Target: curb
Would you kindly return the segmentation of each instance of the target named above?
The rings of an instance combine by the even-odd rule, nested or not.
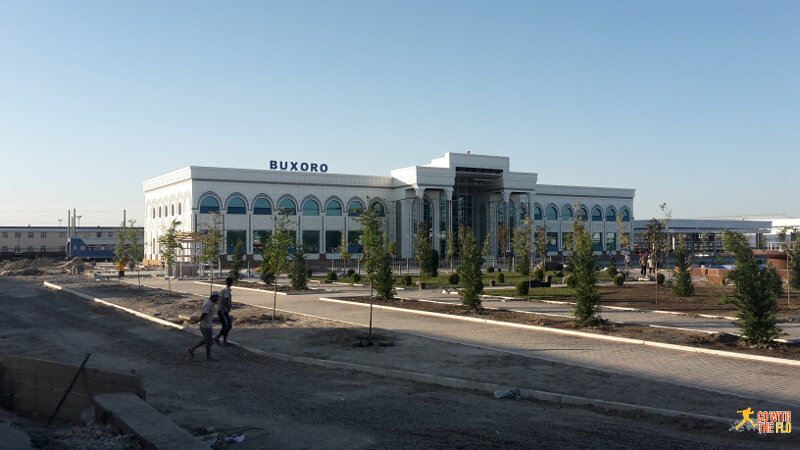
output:
[[[642,345],[681,351],[727,357],[735,359],[753,360],[778,364],[800,367],[800,360],[795,360],[717,350],[651,341],[604,335],[599,334],[539,326],[468,317],[457,316],[441,313],[422,311],[379,305],[372,305],[376,308],[397,311],[421,315],[488,324],[548,332],[558,334],[589,338],[599,340]],[[370,306],[370,304],[320,297],[321,301],[337,302],[352,305]]]
[[[463,389],[489,393],[507,389],[508,386],[410,371],[351,363],[268,352],[232,341],[229,342],[249,352],[280,361],[311,365],[336,370],[349,370],[402,380],[423,383],[456,389]],[[522,398],[566,405],[596,407],[611,411],[636,411],[669,417],[685,417],[728,424],[732,420],[720,417],[611,401],[522,388],[520,392]],[[195,334],[196,330],[190,330],[185,327],[127,308],[45,281],[44,286],[122,310],[141,318]]]

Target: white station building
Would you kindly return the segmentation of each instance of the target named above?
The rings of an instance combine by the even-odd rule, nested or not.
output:
[[[186,234],[206,231],[215,212],[230,254],[239,239],[244,243],[248,260],[261,260],[259,247],[271,232],[275,216],[283,212],[289,216],[290,229],[310,260],[338,259],[342,237],[346,238],[351,252],[358,256],[361,225],[358,220],[361,210],[375,203],[383,215],[389,242],[396,242],[398,258],[413,258],[413,237],[420,223],[425,224],[437,249],[443,256],[448,234],[457,232],[460,223],[470,227],[481,244],[489,234],[493,256],[506,250],[514,228],[520,225],[528,213],[534,221],[534,227],[546,227],[550,255],[563,255],[571,224],[570,219],[579,214],[585,218],[597,254],[615,253],[619,250],[620,233],[632,233],[634,189],[537,184],[537,173],[510,171],[509,157],[454,153],[447,153],[427,164],[391,170],[389,176],[375,176],[327,173],[327,165],[288,161],[270,161],[271,170],[239,169],[189,166],[148,180],[143,183],[146,217],[144,227],[145,261],[160,263],[158,239],[175,219],[180,222],[178,229]],[[498,241],[498,233],[506,242]]]

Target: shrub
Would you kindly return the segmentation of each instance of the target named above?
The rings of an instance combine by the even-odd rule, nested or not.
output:
[[[459,277],[460,276],[456,273],[453,273],[449,275],[448,280],[449,284],[454,285],[458,284],[460,280]]]
[[[354,273],[355,275],[355,270],[351,269],[348,269],[347,272],[346,271],[348,277],[352,277],[353,275]]]
[[[659,285],[663,285],[665,280],[665,278],[664,274],[660,273],[658,273],[656,277],[657,283]]]
[[[577,286],[577,279],[573,276],[567,276],[564,278],[564,282],[568,287],[572,288],[576,288]]]
[[[310,278],[312,277],[313,272],[311,268],[308,268],[307,271],[307,277]]]
[[[412,285],[412,278],[410,275],[406,274],[407,275],[402,275],[400,278],[400,284],[405,287],[408,287]]]
[[[618,286],[622,286],[624,284],[625,278],[624,276],[620,274],[616,274],[613,278],[613,281],[614,285]]]
[[[528,282],[525,280],[523,280],[516,283],[516,291],[517,295],[526,296],[528,295],[530,286]]]
[[[487,266],[487,270],[486,268],[487,273],[493,273],[494,271],[494,267],[490,266],[488,268]]]
[[[357,283],[361,281],[361,277],[359,274],[355,273],[354,272],[351,276],[353,283]]]
[[[556,270],[555,276],[560,277],[564,277],[564,272],[562,270],[558,270],[557,272]]]
[[[532,275],[534,279],[539,280],[543,280],[545,275],[543,270],[541,269],[535,269]]]
[[[495,281],[499,284],[500,283],[504,283],[505,281],[505,277],[503,273],[497,273],[495,277]]]
[[[328,271],[330,272],[327,272],[326,280],[330,281],[334,281],[338,279],[336,272],[332,271]]]

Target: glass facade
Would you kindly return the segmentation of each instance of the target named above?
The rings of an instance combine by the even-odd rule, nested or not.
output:
[[[317,230],[304,230],[302,233],[302,241],[303,249],[305,253],[319,253],[320,245],[320,232]]]

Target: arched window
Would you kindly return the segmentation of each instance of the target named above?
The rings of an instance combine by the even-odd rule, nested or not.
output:
[[[499,202],[497,208],[497,223],[502,225],[505,221],[505,209],[504,202]]]
[[[162,208],[160,205],[158,208],[158,217],[161,218],[162,216]]]
[[[609,208],[606,213],[606,221],[607,221],[611,222],[616,221],[616,213],[614,209],[613,208]]]
[[[621,211],[622,221],[625,222],[629,222],[630,220],[630,214],[628,210],[624,208]]]
[[[571,208],[567,206],[562,209],[562,220],[565,221],[569,221],[573,216],[573,212]]]
[[[171,206],[171,211],[170,215],[174,216],[175,214],[175,206],[173,203]]]
[[[514,229],[516,220],[516,210],[515,206],[513,202],[509,202],[509,227],[512,231]]]
[[[543,215],[542,214],[542,210],[540,206],[535,206],[534,209],[534,220],[542,220]]]
[[[309,199],[303,203],[303,210],[302,212],[303,216],[318,216],[320,212],[319,209],[319,204],[315,200]]]
[[[599,207],[595,207],[592,211],[592,221],[602,221],[602,212]]]
[[[255,200],[253,207],[253,215],[272,215],[272,206],[269,200],[263,197]]]
[[[326,206],[326,216],[342,216],[342,206],[340,202],[336,200],[330,200]]]
[[[180,203],[178,203],[178,215],[181,215],[182,213],[182,204]]]
[[[280,201],[278,206],[279,214],[284,215],[296,215],[296,205],[294,201],[287,198],[285,198]]]
[[[383,204],[379,202],[375,202],[370,205],[371,208],[374,208],[377,213],[378,218],[379,217],[385,217],[385,208]]]
[[[557,211],[555,207],[551,206],[547,208],[546,213],[546,219],[549,220],[557,220]]]
[[[348,208],[348,216],[360,216],[364,208],[363,203],[357,200],[354,200],[349,203]]]
[[[218,212],[220,211],[220,207],[219,203],[216,198],[211,196],[207,196],[202,198],[200,202],[200,213],[207,213]]]
[[[152,210],[152,218],[155,219],[156,217],[156,210],[154,207]]]
[[[582,207],[581,207],[578,212],[578,216],[579,220],[584,221],[584,222],[588,220],[588,216],[586,208]]]
[[[227,206],[227,214],[246,214],[246,206],[245,202],[242,198],[238,197],[233,197],[228,201]]]

